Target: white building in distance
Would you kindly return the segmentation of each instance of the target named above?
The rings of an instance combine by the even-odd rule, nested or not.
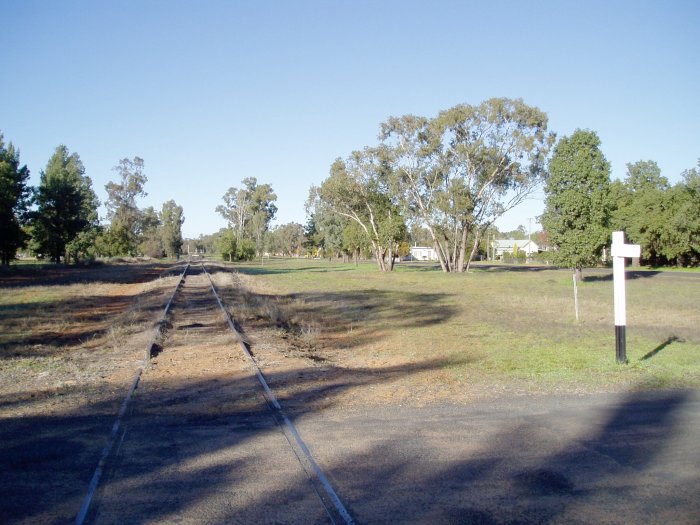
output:
[[[528,258],[533,254],[538,253],[539,249],[538,245],[534,241],[528,240],[503,239],[501,240],[493,240],[491,244],[492,253],[494,257],[501,257],[506,254],[513,254],[516,250],[525,253]]]
[[[426,261],[438,261],[437,253],[434,248],[430,247],[423,247],[415,246],[410,248],[411,260]]]

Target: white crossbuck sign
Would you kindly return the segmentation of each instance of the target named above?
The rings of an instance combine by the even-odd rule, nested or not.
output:
[[[625,279],[625,258],[636,258],[640,257],[641,251],[640,245],[625,244],[624,239],[624,232],[620,231],[616,231],[612,233],[612,240],[611,253],[613,260],[614,302],[614,310],[616,341],[616,355],[618,363],[626,363],[626,302]]]

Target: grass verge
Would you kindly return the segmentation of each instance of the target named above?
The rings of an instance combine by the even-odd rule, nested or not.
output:
[[[270,260],[263,266],[252,264],[235,266],[250,293],[273,314],[279,325],[292,318],[295,326],[308,326],[307,333],[337,362],[354,367],[388,367],[426,362],[439,362],[440,366],[425,373],[421,380],[450,388],[454,392],[487,389],[520,393],[541,392],[583,392],[641,388],[700,387],[700,317],[697,307],[700,277],[669,272],[636,275],[627,282],[628,318],[628,366],[615,363],[612,282],[607,273],[594,272],[579,286],[582,320],[575,322],[570,271],[553,269],[476,267],[470,274],[446,274],[427,266],[400,265],[394,273],[380,274],[372,264],[355,265],[315,260]]]

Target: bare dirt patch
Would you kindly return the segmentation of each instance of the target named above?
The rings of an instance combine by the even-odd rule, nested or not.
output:
[[[4,523],[64,523],[74,519],[121,403],[144,356],[153,325],[175,283],[171,265],[149,264],[105,265],[94,268],[47,267],[26,270],[18,269],[0,275],[0,467],[3,473],[0,489],[0,514]]]

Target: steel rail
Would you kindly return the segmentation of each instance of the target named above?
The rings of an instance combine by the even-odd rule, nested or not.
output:
[[[122,402],[119,412],[111,430],[107,443],[102,450],[101,455],[88,487],[88,490],[75,520],[75,525],[83,525],[86,519],[108,459],[114,447],[120,427],[134,393],[138,385],[144,369],[152,357],[152,350],[161,334],[174,298],[180,287],[191,263],[187,262],[183,271],[180,276],[173,292],[163,311],[161,316],[155,324],[152,340],[147,347],[145,357],[141,365],[136,371],[130,387],[126,396]]]
[[[354,525],[354,521],[327,478],[313,457],[292,421],[288,418],[268,384],[255,358],[240,333],[236,328],[232,316],[224,306],[217,292],[211,276],[207,271],[203,263],[201,263],[202,268],[209,280],[211,289],[221,309],[224,313],[230,328],[234,333],[241,349],[252,366],[259,381],[264,391],[267,402],[274,415],[276,420],[282,429],[286,428],[300,451],[299,453],[286,432],[283,433],[308,476],[312,479],[316,479],[323,489],[335,508],[337,513],[346,525]],[[327,507],[323,497],[319,494],[320,499],[333,523],[337,523],[332,513]],[[282,425],[278,418],[285,424]]]

